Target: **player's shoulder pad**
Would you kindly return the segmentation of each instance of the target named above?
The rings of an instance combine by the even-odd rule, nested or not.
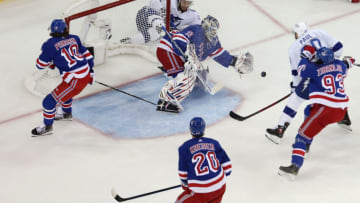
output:
[[[313,33],[317,35],[325,35],[329,36],[329,35],[326,31],[319,29],[313,29],[315,30],[310,30],[310,33]]]
[[[188,26],[181,31],[180,33],[186,35],[186,37],[190,38],[195,35],[196,36],[197,36],[196,32],[197,33],[202,30],[199,29],[202,29],[201,25],[190,25]]]
[[[335,59],[334,62],[335,63],[337,63],[346,68],[347,68],[347,64],[343,61],[339,59]]]
[[[42,48],[43,51],[48,49],[51,44],[54,44],[51,42],[55,39],[53,37],[48,39],[42,44],[41,50]]]
[[[190,143],[188,142],[191,142],[191,139],[186,141],[178,147],[179,152],[180,151],[185,147],[188,147],[186,146]]]
[[[70,38],[74,38],[78,41],[80,41],[80,40],[79,36],[73,34],[69,34],[68,38],[69,37]]]
[[[197,13],[197,11],[195,10],[190,8],[189,10],[188,8],[188,12],[192,12]],[[199,14],[198,13],[198,15],[199,15]]]

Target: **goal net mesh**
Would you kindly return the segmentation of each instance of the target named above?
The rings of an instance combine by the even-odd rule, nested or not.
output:
[[[99,65],[105,62],[107,57],[110,57],[125,54],[132,54],[139,55],[153,63],[158,63],[155,55],[156,47],[161,37],[161,26],[165,26],[169,20],[169,13],[166,9],[166,4],[171,2],[168,0],[78,0],[65,7],[61,15],[68,25],[70,33],[78,35],[85,46],[94,48],[95,56],[94,64]],[[25,80],[25,87],[34,94],[40,96],[46,95],[62,81],[57,70],[46,69],[46,70],[36,71]]]

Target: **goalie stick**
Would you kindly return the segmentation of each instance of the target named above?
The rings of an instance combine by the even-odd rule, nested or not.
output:
[[[114,90],[122,93],[135,98],[146,102],[148,103],[156,106],[156,104],[152,102],[137,96],[126,92],[117,88],[111,86],[101,82],[97,81],[94,81],[97,83],[106,87],[110,88]]]
[[[198,71],[195,71],[197,77],[205,88],[211,95],[213,95],[219,90],[222,88],[221,85],[217,85],[217,91],[214,91],[204,79],[200,74]],[[171,36],[164,26],[162,26],[162,28],[166,35],[170,38],[171,42],[175,45],[175,47],[181,54],[184,59],[185,63],[188,59],[188,56],[186,55],[172,38]],[[200,62],[201,61],[198,61],[200,66],[204,71],[205,69]],[[196,56],[196,53],[191,53],[195,55],[193,56]]]
[[[114,188],[112,188],[111,192],[113,197],[114,197],[115,200],[119,202],[123,202],[129,200],[139,198],[141,197],[150,195],[165,191],[181,187],[181,185],[177,185],[175,186],[169,187],[157,190],[151,192],[145,193],[130,197],[124,198],[120,197],[116,192]]]
[[[264,111],[279,103],[289,97],[292,93],[290,93],[280,99],[269,105],[251,114],[247,116],[241,116],[232,111],[229,112],[229,115],[230,117],[239,121],[243,121]]]

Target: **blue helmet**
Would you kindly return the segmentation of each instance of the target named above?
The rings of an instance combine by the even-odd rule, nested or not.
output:
[[[196,137],[202,137],[204,134],[205,127],[206,125],[204,119],[200,117],[194,117],[190,122],[190,130],[192,135]]]
[[[328,48],[324,47],[323,47],[317,50],[317,57],[323,62],[321,63],[328,64],[334,61],[334,54],[332,50]]]
[[[67,27],[67,26],[64,20],[62,19],[54,19],[51,24],[50,29],[51,32],[49,33],[57,33],[61,34],[65,32]]]

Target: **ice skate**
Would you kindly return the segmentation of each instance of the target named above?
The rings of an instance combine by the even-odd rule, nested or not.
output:
[[[162,72],[166,73],[167,72],[163,66],[159,66],[156,68],[159,68]]]
[[[56,114],[54,118],[54,120],[58,121],[62,120],[63,121],[72,121],[72,113],[65,113],[65,112],[62,114]]]
[[[58,107],[56,111],[56,113],[54,119],[54,120],[58,121],[62,120],[63,121],[72,121],[72,113],[68,113],[63,111],[61,107]]]
[[[270,128],[266,129],[266,133],[265,135],[268,139],[276,144],[280,144],[280,142],[282,138],[285,131],[289,125],[289,123],[287,122],[283,125],[285,126],[278,125],[278,127],[276,128]]]
[[[290,164],[292,165],[285,167],[287,166],[280,166],[279,169],[278,173],[279,175],[289,179],[289,180],[294,181],[296,176],[297,176],[298,173],[300,168],[293,164]]]
[[[53,129],[52,125],[48,125],[42,124],[41,125],[35,128],[31,131],[32,135],[32,137],[42,136],[47,135],[51,135],[53,133]]]
[[[178,113],[182,111],[181,108],[180,108],[176,105],[170,102],[159,99],[156,110],[159,111],[169,112],[174,113]]]
[[[350,131],[352,131],[351,125],[351,121],[349,117],[348,113],[347,111],[342,121],[338,122],[339,126]]]

